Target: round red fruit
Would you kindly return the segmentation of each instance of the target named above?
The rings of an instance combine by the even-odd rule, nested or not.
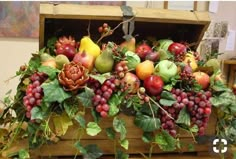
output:
[[[107,112],[103,111],[100,112],[101,117],[103,117],[104,118],[108,116]]]
[[[172,43],[168,48],[168,52],[169,51],[174,54],[177,55],[184,53],[186,53],[187,49],[186,46],[180,43],[177,43],[176,42]]]
[[[211,108],[207,108],[209,107],[205,108],[204,113],[208,115],[212,114],[211,113]]]
[[[135,51],[138,56],[143,59],[150,53],[152,52],[152,48],[147,44],[145,42],[141,44],[142,45],[137,46],[136,51]]]
[[[203,72],[194,72],[193,75],[195,78],[198,84],[202,86],[202,89],[206,89],[209,85],[210,83],[210,79],[209,75]]]
[[[149,93],[148,94],[155,96],[161,93],[163,89],[164,83],[160,76],[154,75],[152,75],[148,77],[144,80],[144,86],[145,90]]]

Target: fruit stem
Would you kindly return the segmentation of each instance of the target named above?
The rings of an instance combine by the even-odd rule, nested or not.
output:
[[[87,31],[89,38],[90,36],[90,30],[91,20],[89,20]]]
[[[148,104],[152,113],[153,119],[155,123],[155,127],[157,128],[157,126],[155,120],[154,112],[151,106],[151,104],[149,100]]]
[[[120,23],[113,29],[112,29],[105,34],[101,34],[103,35],[98,39],[96,43],[98,44],[103,38],[108,36],[114,33],[115,30],[121,26],[119,25],[123,25],[122,24],[130,21],[134,19],[135,17],[134,15],[133,17]]]
[[[167,116],[172,119],[175,120],[168,112],[164,109],[154,100],[150,97],[148,96],[153,103],[166,113]]]

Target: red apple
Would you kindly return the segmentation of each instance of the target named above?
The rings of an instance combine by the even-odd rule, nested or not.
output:
[[[149,60],[155,62],[159,60],[160,58],[160,53],[158,52],[150,52],[149,54],[145,56],[145,60]]]
[[[124,87],[127,87],[129,93],[136,93],[138,90],[140,86],[140,82],[139,78],[134,74],[129,72],[127,73],[126,73],[124,77],[121,81],[121,85]]]
[[[156,75],[152,75],[150,76],[146,78],[145,77],[144,84],[144,88],[146,89],[147,93],[153,96],[155,96],[161,93],[163,89],[164,83],[161,77]]]
[[[94,67],[94,57],[92,55],[85,53],[87,52],[83,52],[81,53],[76,53],[73,59],[74,62],[78,63],[80,62],[85,68],[89,69],[90,72]]]
[[[144,42],[143,43],[137,46],[135,51],[138,56],[142,59],[144,59],[148,54],[152,52],[152,49],[149,45]]]
[[[168,48],[168,52],[169,51],[174,54],[177,55],[184,53],[186,53],[187,49],[186,46],[180,43],[177,43],[176,42],[172,43]]]
[[[210,83],[210,79],[209,75],[203,72],[194,72],[193,75],[194,76],[196,81],[197,81],[198,84],[202,86],[202,89],[206,89],[209,85]]]

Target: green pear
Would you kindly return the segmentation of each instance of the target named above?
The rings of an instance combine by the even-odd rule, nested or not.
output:
[[[204,66],[208,67],[212,67],[215,73],[216,72],[220,69],[220,62],[216,59],[209,59],[205,64]]]
[[[105,50],[96,58],[95,63],[95,67],[98,71],[100,73],[104,73],[111,72],[113,67],[114,61],[114,60],[112,56],[111,52],[110,52],[106,50]]]
[[[62,54],[60,54],[55,57],[56,66],[58,69],[62,69],[64,64],[70,63],[69,59],[64,55]]]
[[[43,53],[40,55],[40,59],[42,63],[43,62],[54,59],[52,56],[47,53]]]

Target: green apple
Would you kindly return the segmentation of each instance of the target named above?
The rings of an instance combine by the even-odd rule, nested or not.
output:
[[[167,60],[163,60],[159,62],[155,67],[154,75],[155,74],[161,76],[161,77],[165,83],[168,83],[169,82],[171,77],[174,77],[177,73],[177,67],[175,63],[171,61]]]
[[[204,66],[208,67],[212,67],[215,73],[217,71],[220,69],[220,62],[216,59],[211,59],[207,61]]]

